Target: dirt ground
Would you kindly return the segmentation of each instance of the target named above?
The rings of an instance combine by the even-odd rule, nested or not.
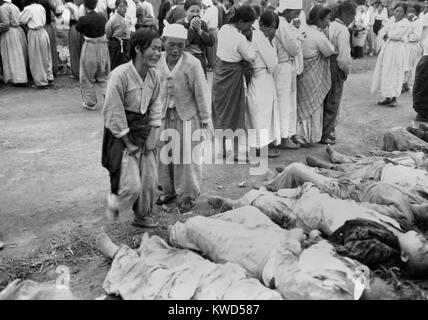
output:
[[[147,231],[130,226],[131,214],[121,215],[119,223],[111,224],[104,216],[106,197],[109,186],[108,173],[100,164],[100,155],[103,125],[100,110],[93,112],[82,110],[78,83],[66,77],[57,77],[56,88],[48,90],[37,90],[28,88],[6,87],[0,89],[0,240],[6,244],[0,252],[0,288],[13,278],[28,278],[40,281],[56,279],[55,266],[66,265],[71,269],[71,288],[76,299],[92,299],[103,295],[102,284],[110,264],[93,247],[94,236],[102,231],[106,232],[118,243],[126,243],[134,247],[138,245],[141,235]],[[392,109],[375,105],[380,96],[370,93],[371,77],[375,62],[374,57],[355,62],[354,70],[346,82],[337,134],[337,149],[348,154],[364,153],[369,149],[381,146],[383,133],[393,126],[408,126],[415,116],[411,106],[411,94],[407,93],[400,98],[398,106]],[[237,198],[265,177],[257,176],[248,177],[248,165],[205,165],[202,193],[191,215],[180,216],[171,204],[168,213],[157,206],[156,213],[161,223],[157,229],[149,232],[165,237],[167,226],[196,214],[208,215],[213,213],[205,202],[207,195],[216,194]],[[410,282],[396,270],[382,270],[386,279],[393,279],[401,291],[400,297],[426,298],[425,283]],[[305,148],[295,151],[282,151],[281,157],[268,162],[270,168],[296,161],[304,161],[306,154],[324,156],[325,145],[317,145],[312,148]],[[248,182],[244,189],[237,186],[242,180]]]

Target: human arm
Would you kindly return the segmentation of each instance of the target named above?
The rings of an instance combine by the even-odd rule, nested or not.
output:
[[[76,29],[78,32],[83,34],[84,28],[85,30],[86,21],[85,17],[80,17],[76,25]]]
[[[324,57],[329,57],[332,55],[336,54],[335,49],[333,45],[328,39],[325,35],[324,33],[320,32],[320,36],[317,39],[317,45],[319,50]]]
[[[421,22],[419,21],[415,23],[414,22],[411,28],[409,28],[408,39],[409,41],[414,42],[419,41],[422,39],[422,35],[423,27]]]
[[[215,45],[215,38],[213,34],[212,34],[208,31],[208,27],[206,23],[206,22],[201,20],[198,28],[192,28],[192,24],[190,29],[192,29],[199,37],[203,45],[210,47]]]
[[[296,28],[296,32],[290,28],[285,29],[280,27],[276,32],[275,36],[287,52],[288,54],[292,56],[296,56],[299,52],[300,41],[298,39],[299,34]]]
[[[263,35],[261,35],[260,39],[261,40],[257,42],[258,53],[259,52],[262,59],[266,66],[269,73],[273,73],[274,70],[278,64],[278,59],[277,55],[276,50],[270,43],[268,39]]]
[[[1,15],[0,16],[1,17],[0,24],[0,33],[3,32],[5,32],[9,30],[11,22],[10,21],[10,15],[12,14],[11,10],[7,5],[5,8],[6,10],[2,12],[0,12]]]
[[[113,19],[114,15],[112,18],[110,18],[106,25],[106,37],[108,40],[112,39],[113,33],[114,32],[113,28],[114,22],[114,17]]]
[[[338,64],[338,67],[348,75],[351,71],[352,59],[350,52],[351,52],[350,45],[350,35],[347,29],[339,32],[337,36],[338,52],[337,60]]]
[[[24,8],[24,9],[21,13],[19,19],[20,24],[26,25],[32,18],[32,14],[30,10],[28,8]]]
[[[147,112],[149,112],[149,121],[150,131],[145,144],[145,152],[146,154],[153,150],[156,146],[159,139],[159,129],[161,125],[161,121],[163,108],[163,103],[161,98],[160,89],[161,84],[157,74],[153,73],[151,79],[155,82],[155,86],[153,91],[153,95],[148,108]]]
[[[113,135],[117,138],[122,138],[123,140],[125,144],[130,143],[129,139],[126,136],[124,139],[123,137],[129,133],[129,129],[125,112],[125,107],[124,105],[126,88],[127,84],[125,78],[121,77],[121,75],[117,73],[112,73],[108,81],[106,91],[106,95],[102,113],[104,120],[104,124],[105,128],[109,129]]]
[[[191,91],[193,91],[197,107],[200,120],[202,124],[209,124],[211,121],[211,95],[202,67],[200,63],[196,63],[191,66],[191,71],[189,75],[189,84]]]
[[[394,40],[402,40],[408,32],[409,28],[408,24],[405,24],[399,25],[396,24],[390,28],[387,29],[387,34],[389,39]]]
[[[256,53],[250,41],[249,41],[244,37],[243,36],[240,40],[238,45],[237,48],[238,53],[240,54],[243,59],[251,63],[254,63],[256,57]]]

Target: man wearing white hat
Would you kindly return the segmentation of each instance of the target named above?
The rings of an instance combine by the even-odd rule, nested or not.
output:
[[[163,113],[162,127],[160,139],[165,142],[161,148],[159,156],[159,183],[164,191],[156,203],[163,204],[177,197],[180,205],[180,212],[186,212],[192,209],[194,201],[200,193],[200,187],[202,180],[202,167],[199,156],[195,156],[192,139],[196,130],[207,129],[212,132],[211,107],[211,100],[210,91],[200,61],[191,54],[184,51],[187,39],[187,31],[183,25],[177,24],[171,24],[164,27],[162,38],[165,50],[162,54],[158,65],[161,81],[161,97],[164,108]]]
[[[274,75],[275,83],[277,92],[279,107],[281,134],[282,142],[279,148],[290,149],[296,149],[301,146],[291,140],[292,136],[296,134],[297,118],[297,83],[296,79],[298,70],[296,62],[296,58],[301,50],[301,44],[299,39],[300,33],[297,28],[293,25],[293,20],[298,18],[302,9],[302,0],[280,0],[279,5],[279,12],[280,18],[279,26],[276,32],[274,40],[276,45],[279,63]]]

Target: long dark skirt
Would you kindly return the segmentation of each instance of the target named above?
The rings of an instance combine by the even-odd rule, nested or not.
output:
[[[213,81],[212,98],[213,110],[212,110],[214,126],[217,129],[230,129],[234,130],[241,129],[245,129],[245,113],[247,106],[245,93],[244,76],[244,71],[242,63],[233,63],[227,62],[217,59]]]
[[[123,151],[126,147],[123,141],[113,135],[109,129],[104,128],[104,132],[102,148],[102,157],[101,162],[103,167],[104,167],[109,171],[110,177],[111,191],[113,194],[117,194],[119,189],[121,166]],[[148,125],[149,119],[148,113],[142,114],[131,112],[125,110],[125,113],[130,131],[127,135],[133,144],[141,148],[143,147],[150,131],[150,126]]]
[[[422,56],[416,68],[414,85],[413,88],[413,108],[420,116],[424,117],[428,117],[428,56]]]
[[[72,74],[79,79],[80,60],[80,56],[82,47],[83,47],[84,39],[83,35],[76,30],[76,26],[71,24],[69,32],[69,43],[70,61]]]
[[[127,63],[130,59],[128,52],[129,52],[129,41],[127,40],[123,40],[123,44],[121,47],[120,41],[116,39],[110,39],[108,42],[108,47],[110,55],[111,69],[112,70],[118,66],[122,64]]]
[[[51,24],[49,24],[45,25],[45,29],[47,32],[49,36],[51,54],[52,58],[52,71],[54,75],[58,72],[58,54],[56,41],[55,30],[55,29],[52,22]]]

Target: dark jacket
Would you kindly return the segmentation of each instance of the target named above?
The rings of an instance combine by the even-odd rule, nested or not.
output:
[[[163,22],[166,17],[167,14],[171,7],[171,4],[169,0],[164,0],[161,4],[159,10],[158,18],[159,26],[159,33],[162,34],[164,26],[164,24]]]
[[[178,5],[174,7],[168,12],[166,19],[168,23],[173,24],[177,22],[179,20],[185,17],[186,17],[186,12],[184,9],[184,5]]]
[[[197,44],[203,52],[206,47],[212,47],[215,43],[215,38],[213,34],[209,33],[207,25],[205,21],[201,21],[201,24],[202,34],[200,35],[194,30],[190,28],[190,22],[185,22],[185,18],[179,19],[181,20],[176,21],[176,24],[180,24],[184,26],[188,31],[188,44]]]

